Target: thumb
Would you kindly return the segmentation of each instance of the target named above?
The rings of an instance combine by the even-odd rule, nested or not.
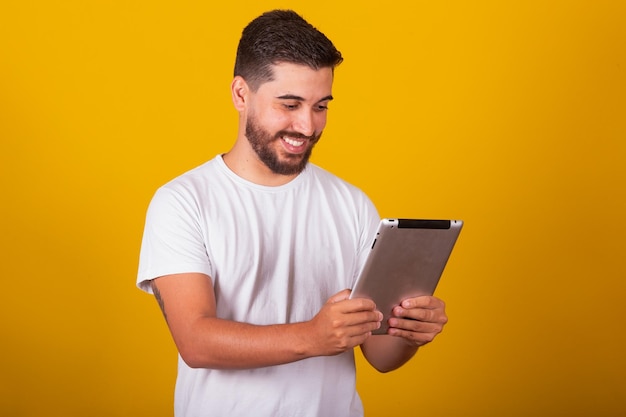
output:
[[[341,301],[346,300],[349,298],[351,291],[350,289],[345,289],[330,297],[327,301],[327,303],[335,303]]]

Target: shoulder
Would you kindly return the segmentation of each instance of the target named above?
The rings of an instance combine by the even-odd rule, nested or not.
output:
[[[364,191],[358,187],[341,178],[327,170],[312,163],[307,164],[307,172],[311,179],[312,183],[316,183],[320,185],[325,192],[329,193],[333,192],[348,195],[353,198],[362,199],[368,199]]]
[[[325,183],[331,185],[339,187],[344,187],[356,191],[360,191],[360,189],[352,184],[341,178],[329,171],[319,166],[312,163],[308,163],[306,170],[308,174],[313,180]]]
[[[350,217],[359,223],[369,223],[371,219],[378,220],[378,215],[377,210],[372,201],[364,191],[358,187],[330,172],[316,165],[309,163],[307,168],[312,195],[325,201],[337,212],[349,213]]]
[[[162,186],[161,189],[169,189],[173,190],[189,188],[197,188],[202,186],[219,176],[220,169],[219,168],[219,159],[216,157],[174,178]]]
[[[170,213],[176,212],[183,213],[196,212],[199,205],[203,204],[208,197],[208,193],[211,188],[211,183],[216,181],[219,176],[219,169],[216,165],[215,158],[207,162],[184,173],[174,178],[158,188],[153,195],[149,205],[149,212]]]
[[[176,195],[182,197],[187,197],[200,196],[207,191],[222,181],[223,171],[220,166],[221,158],[218,156],[172,179],[157,189],[155,196],[163,195]]]

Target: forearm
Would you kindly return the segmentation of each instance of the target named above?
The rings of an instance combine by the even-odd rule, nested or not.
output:
[[[368,362],[376,369],[380,372],[390,372],[400,367],[414,356],[418,349],[418,347],[409,343],[404,338],[385,335],[377,335],[369,338],[361,345],[361,349]]]
[[[210,278],[202,274],[180,274],[161,277],[152,281],[152,288],[182,359],[192,368],[236,369],[255,368],[288,363],[315,356],[327,356],[339,354],[361,344],[370,336],[370,332],[379,327],[382,314],[376,311],[374,303],[370,300],[363,299],[349,300],[349,290],[342,291],[332,296],[314,317],[307,321],[295,323],[268,325],[256,325],[221,319],[216,316],[216,304]]]
[[[230,321],[212,317],[199,319],[182,335],[173,335],[182,359],[192,368],[233,369],[242,369],[263,367],[288,363],[314,356],[320,355],[311,337],[307,322],[290,324],[284,324],[260,326]]]

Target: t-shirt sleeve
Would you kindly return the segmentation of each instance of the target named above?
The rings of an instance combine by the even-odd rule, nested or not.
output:
[[[148,208],[141,247],[137,280],[137,286],[144,291],[151,293],[150,280],[165,275],[185,273],[203,273],[212,277],[211,264],[206,248],[204,235],[202,231],[200,209],[196,200],[184,189],[171,188],[166,186],[159,189],[155,194]]]

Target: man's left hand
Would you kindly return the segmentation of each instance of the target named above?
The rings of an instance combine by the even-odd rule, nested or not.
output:
[[[392,317],[389,320],[390,327],[388,333],[389,335],[401,337],[412,345],[417,347],[422,346],[432,341],[443,329],[448,320],[445,310],[445,303],[441,300],[432,296],[421,296],[404,300],[401,305],[394,308]]]

